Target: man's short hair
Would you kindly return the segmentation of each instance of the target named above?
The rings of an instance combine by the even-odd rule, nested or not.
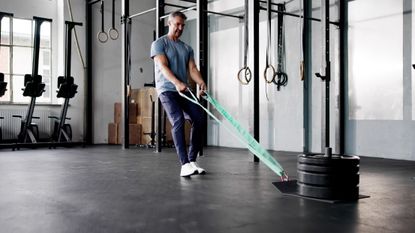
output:
[[[175,12],[171,12],[169,15],[169,20],[171,20],[173,18],[178,16],[179,17],[180,17],[185,20],[187,19],[187,17],[183,12],[179,11],[173,11]]]

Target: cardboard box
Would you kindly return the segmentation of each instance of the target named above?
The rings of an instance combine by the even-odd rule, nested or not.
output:
[[[138,96],[139,98],[138,92],[139,94],[140,89],[131,89],[131,90],[130,94],[131,92],[130,99],[131,103],[134,103],[139,104],[139,100]]]
[[[138,117],[138,121],[142,128],[141,139],[141,144],[145,145],[150,143],[151,141],[151,122],[152,118],[150,117]],[[155,124],[155,126],[155,132],[157,129]]]
[[[140,124],[129,124],[129,144],[133,145],[137,145],[141,144],[141,140],[142,128]]]
[[[142,124],[143,134],[152,132],[151,131],[151,118],[139,118],[140,123]],[[166,130],[165,128],[166,136],[166,142],[173,145],[174,143],[171,131],[172,127],[168,119],[166,119]],[[190,122],[186,120],[185,123],[185,136],[186,144],[189,145],[190,143],[190,136],[191,126]],[[143,135],[142,143],[143,142],[148,143],[152,140],[151,139],[150,135]],[[155,130],[157,130],[157,126],[155,126]]]
[[[137,124],[138,106],[138,104],[136,103],[129,103],[129,123],[132,124]],[[114,105],[114,123],[120,124],[122,120],[122,104],[118,102],[117,101]]]
[[[121,123],[122,107],[121,103],[117,102],[114,105],[114,123],[118,124]]]
[[[134,103],[129,103],[129,124],[137,124],[138,107],[138,104]]]
[[[121,133],[121,128],[120,124],[110,123],[108,125],[108,144],[121,144],[122,142],[123,133]],[[129,124],[129,144],[137,145],[141,143],[142,128],[140,124]]]
[[[118,131],[119,129],[118,124],[114,123],[109,123],[108,126],[108,144],[119,144],[118,139]]]
[[[151,117],[152,115],[153,101],[154,103],[154,110],[156,115],[156,109],[155,109],[157,104],[158,98],[155,88],[151,87],[151,88],[140,88],[137,94],[137,100],[139,104],[139,108],[140,110],[138,115],[142,117]]]

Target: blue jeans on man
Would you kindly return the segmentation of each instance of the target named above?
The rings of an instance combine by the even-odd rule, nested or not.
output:
[[[183,165],[190,162],[195,162],[198,154],[202,150],[203,130],[203,126],[205,119],[205,115],[201,107],[185,99],[176,91],[166,91],[159,94],[159,98],[166,112],[172,127],[172,134],[176,151],[182,164]],[[189,120],[191,124],[190,143],[188,152],[185,139],[185,120]],[[191,96],[190,94],[185,92],[183,94]]]

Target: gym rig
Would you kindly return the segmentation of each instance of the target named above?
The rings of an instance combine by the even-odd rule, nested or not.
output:
[[[181,8],[182,11],[197,10],[197,36],[199,56],[199,66],[202,77],[207,78],[207,69],[208,33],[207,28],[208,14],[216,14],[238,18],[245,21],[245,52],[248,47],[247,38],[252,38],[253,56],[250,69],[244,56],[244,66],[238,74],[238,79],[246,84],[253,80],[253,136],[259,142],[259,78],[262,73],[259,68],[259,12],[266,9],[269,17],[270,12],[278,14],[278,54],[283,54],[284,39],[283,16],[297,17],[305,23],[302,33],[303,52],[304,60],[301,65],[302,69],[303,90],[304,136],[303,153],[298,156],[298,180],[274,183],[282,192],[301,197],[329,201],[357,200],[363,196],[359,194],[359,157],[344,155],[344,128],[345,121],[344,117],[346,96],[345,87],[347,80],[347,0],[340,0],[340,22],[329,22],[329,0],[322,0],[323,9],[321,19],[311,17],[312,8],[310,0],[303,0],[304,14],[298,15],[286,11],[284,5],[273,3],[269,0],[265,1],[245,0],[245,15],[241,16],[231,15],[209,11],[207,1],[203,0],[185,1],[197,4],[185,7],[167,3],[163,0],[156,0],[156,7],[133,15],[129,15],[129,0],[122,0],[122,31],[121,35],[123,51],[122,58],[122,91],[123,107],[122,118],[124,122],[121,130],[124,134],[123,147],[128,149],[128,111],[127,104],[129,100],[128,92],[130,76],[129,69],[129,27],[132,18],[156,11],[156,38],[165,33],[165,24],[164,20],[167,16],[164,10],[165,6]],[[326,46],[324,46],[326,61],[323,69],[325,74],[317,74],[325,82],[325,116],[321,116],[325,121],[325,139],[323,153],[310,153],[311,137],[311,74],[311,53],[311,21],[322,22]],[[330,25],[338,26],[340,37],[340,47],[339,66],[340,70],[339,97],[339,154],[333,154],[330,145],[329,125],[330,121],[329,107],[330,99],[329,93],[330,89],[330,70],[329,50],[330,38],[329,29]],[[276,84],[278,89],[286,84],[287,75],[284,70],[284,56],[279,56],[278,61],[278,67],[273,76],[272,83]],[[161,105],[158,101],[157,106],[158,115],[156,132],[162,132],[162,110]],[[156,137],[156,151],[161,153],[162,139],[162,134],[151,133]],[[87,35],[88,61],[92,61],[91,41],[92,35]],[[103,0],[92,0],[87,3],[87,18],[91,18],[91,5]],[[92,125],[92,114],[88,114],[87,125]],[[91,70],[89,70],[87,80],[91,80],[92,76]],[[259,162],[258,158],[254,155],[254,162]],[[92,27],[90,20],[88,20],[88,28]],[[247,30],[248,23],[253,27]],[[248,15],[252,16],[248,22]],[[277,9],[271,8],[275,5]],[[261,4],[266,4],[266,8]],[[241,78],[239,75],[246,76]]]

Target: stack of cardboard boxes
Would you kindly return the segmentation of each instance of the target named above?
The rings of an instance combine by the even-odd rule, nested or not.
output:
[[[114,122],[108,124],[108,144],[121,144],[122,140],[120,131],[121,127],[120,128],[121,118],[122,108],[121,103],[114,103]],[[129,103],[129,144],[140,144],[140,137],[142,133],[142,129],[141,125],[137,121],[137,117],[138,105],[135,103]]]
[[[130,139],[130,144],[134,144],[147,145],[151,143],[152,110],[154,106],[155,128],[157,123],[157,112],[155,108],[157,103],[158,97],[155,88],[149,87],[137,89],[131,89],[131,102],[129,105],[129,113],[130,131],[129,135]],[[119,124],[121,121],[121,103],[115,103],[114,112],[114,123],[109,123],[108,128],[108,144],[121,144],[121,137]],[[173,145],[173,140],[171,134],[171,125],[167,119],[166,128],[166,143]],[[190,123],[186,121],[185,128],[186,141],[188,144],[190,137]]]

